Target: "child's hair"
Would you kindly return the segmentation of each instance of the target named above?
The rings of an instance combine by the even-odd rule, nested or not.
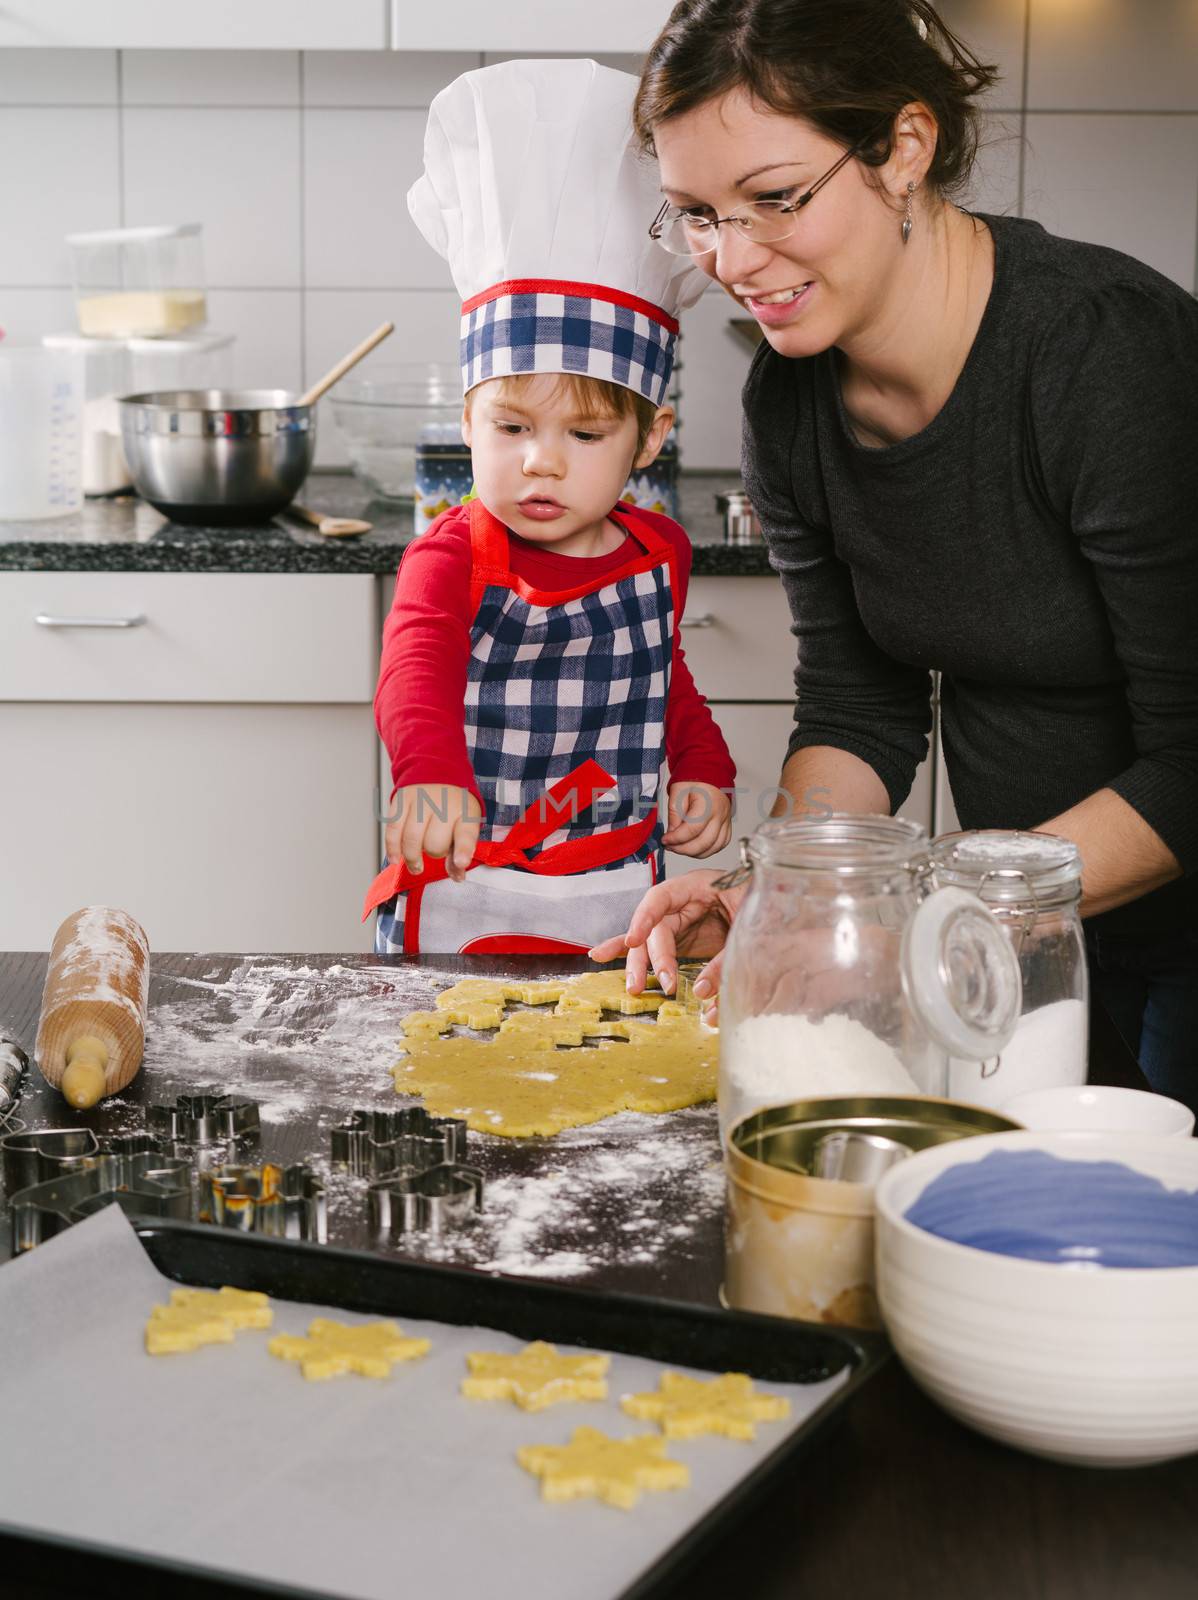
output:
[[[557,397],[563,397],[573,404],[581,416],[597,420],[617,420],[633,414],[637,425],[636,456],[640,455],[658,410],[653,402],[621,384],[584,374],[566,373],[552,375],[529,373],[511,375],[492,380],[498,396],[518,397],[534,377],[555,376],[558,380]],[[465,404],[468,413],[473,394],[474,389],[466,395]]]
[[[634,107],[634,121],[641,143],[651,151],[656,126],[737,88],[774,112],[805,118],[824,134],[847,147],[861,146],[856,159],[868,168],[883,165],[892,152],[896,117],[906,104],[922,101],[937,119],[937,147],[926,178],[930,187],[944,195],[960,189],[969,177],[978,144],[979,113],[975,101],[999,79],[996,68],[983,62],[949,29],[930,0],[679,0],[647,56]]]

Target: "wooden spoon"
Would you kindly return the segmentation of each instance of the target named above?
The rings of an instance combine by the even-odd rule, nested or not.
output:
[[[394,331],[394,324],[389,321],[383,324],[339,361],[315,384],[302,395],[299,405],[312,406],[353,367]]]
[[[370,521],[348,518],[341,518],[322,514],[292,501],[286,509],[286,513],[310,525],[323,535],[338,537],[361,535],[371,531],[373,525]]]

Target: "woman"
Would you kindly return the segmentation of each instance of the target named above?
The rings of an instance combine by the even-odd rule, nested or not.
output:
[[[1073,839],[1082,851],[1089,955],[1095,984],[1156,1088],[1198,1106],[1198,323],[1195,301],[1142,263],[1104,248],[1057,239],[1030,221],[968,214],[949,198],[968,177],[976,148],[976,98],[996,81],[923,0],[681,0],[649,54],[636,104],[639,134],[658,157],[666,202],[653,227],[665,248],[688,252],[764,329],[744,392],[743,474],[790,601],[798,645],[796,725],[781,778],[797,809],[814,788],[842,811],[891,812],[903,802],[928,743],[930,671],[939,669],[946,764],[963,827],[1038,828]],[[629,949],[629,987],[642,985],[648,960],[672,982],[677,942],[710,954],[735,912],[736,896],[712,889],[713,874],[692,873],[651,890],[626,935],[591,952],[603,960]],[[718,988],[718,959],[704,973],[703,993]]]

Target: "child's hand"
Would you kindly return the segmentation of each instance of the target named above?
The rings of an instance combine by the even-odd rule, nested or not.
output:
[[[732,798],[724,791],[708,784],[683,782],[668,787],[668,826],[663,838],[663,846],[680,855],[698,858],[716,853],[729,842],[731,836]]]
[[[469,790],[443,785],[407,786],[398,792],[399,809],[395,820],[387,826],[384,837],[387,860],[393,864],[404,863],[414,875],[423,872],[423,857],[448,858],[448,876],[456,882],[463,881],[474,855],[481,827],[482,809],[476,796]]]

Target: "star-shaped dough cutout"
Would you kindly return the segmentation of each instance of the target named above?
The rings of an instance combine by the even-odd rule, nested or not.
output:
[[[689,1467],[666,1456],[666,1440],[659,1435],[641,1435],[618,1440],[590,1427],[575,1428],[568,1446],[531,1445],[517,1450],[518,1465],[541,1479],[542,1499],[557,1502],[592,1496],[614,1506],[627,1510],[635,1505],[643,1490],[657,1491],[686,1487],[690,1481]]]
[[[468,1398],[487,1400],[512,1400],[524,1411],[538,1411],[562,1402],[606,1399],[608,1390],[605,1376],[611,1360],[605,1355],[562,1356],[551,1343],[536,1341],[517,1354],[479,1352],[466,1355],[471,1374],[462,1380],[461,1393]]]
[[[329,1379],[353,1372],[363,1376],[386,1378],[393,1364],[423,1356],[431,1346],[427,1338],[406,1337],[392,1321],[380,1321],[356,1326],[346,1325],[330,1319],[316,1318],[310,1324],[306,1336],[279,1334],[268,1343],[268,1352],[282,1359],[299,1363],[303,1378],[314,1381]]]
[[[688,1438],[703,1434],[715,1434],[739,1440],[754,1440],[757,1422],[782,1420],[789,1415],[790,1403],[785,1397],[756,1393],[750,1377],[734,1372],[706,1381],[667,1371],[662,1374],[658,1391],[625,1396],[620,1403],[625,1413],[638,1419],[658,1421],[666,1438]]]
[[[258,1292],[242,1290],[226,1286],[216,1291],[183,1288],[172,1291],[169,1304],[153,1306],[145,1331],[145,1348],[152,1355],[190,1351],[207,1344],[232,1342],[236,1330],[270,1327],[273,1315],[267,1295]]]

